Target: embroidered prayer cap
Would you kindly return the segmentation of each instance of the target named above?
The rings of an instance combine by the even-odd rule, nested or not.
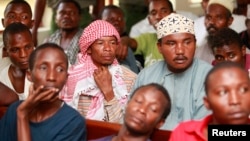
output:
[[[171,14],[165,17],[160,21],[156,24],[157,38],[160,39],[165,36],[172,34],[179,33],[187,33],[194,34],[194,21],[182,15],[174,13],[171,13]]]
[[[118,42],[120,42],[120,36],[116,29],[113,25],[106,21],[102,20],[95,20],[86,27],[83,32],[79,40],[79,46],[82,54],[85,55],[87,50],[91,44],[93,44],[94,41],[102,37],[107,36],[114,36],[116,37]]]
[[[236,0],[209,0],[208,5],[208,6],[212,4],[218,4],[223,6],[227,9],[232,13],[234,9],[235,1]]]

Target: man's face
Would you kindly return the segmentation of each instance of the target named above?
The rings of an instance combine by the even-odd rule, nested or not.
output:
[[[6,44],[7,53],[13,65],[19,68],[24,70],[28,69],[28,60],[30,55],[34,48],[33,41],[32,43],[32,38],[31,34],[27,32],[16,33],[16,34],[11,35],[7,35],[8,41]]]
[[[33,68],[28,75],[29,80],[34,83],[34,87],[37,88],[42,85],[46,88],[44,89],[55,88],[61,90],[66,82],[68,76],[67,69],[67,59],[63,53],[63,52],[57,49],[49,48],[48,48],[40,50],[37,54],[37,55],[33,61],[34,61],[34,66]]]
[[[245,62],[244,60],[246,53],[246,49],[244,45],[241,49],[238,44],[231,44],[229,45],[224,45],[221,47],[215,47],[213,50],[213,51],[215,58],[215,64],[225,61],[229,61],[238,63],[242,65],[243,66],[245,66]]]
[[[178,33],[174,34],[171,34],[166,36],[161,39],[161,42],[157,43],[158,48],[160,52],[163,56],[168,66],[169,70],[175,73],[182,72],[188,68],[192,63],[194,55],[195,50],[195,46],[196,42],[195,38],[193,34],[185,33]]]
[[[151,86],[150,88],[149,86],[140,89],[136,92],[128,103],[126,109],[124,120],[124,122],[128,129],[132,130],[136,133],[141,134],[149,134],[154,130],[152,129],[159,128],[164,122],[164,120],[162,120],[162,116],[167,103],[167,101],[163,94],[158,90],[157,90]]]
[[[250,105],[250,85],[248,73],[238,68],[233,67],[235,68],[230,67],[232,68],[225,68],[217,70],[212,74],[210,76],[208,79],[207,87],[208,85],[207,97],[204,98],[204,102],[205,106],[213,112],[213,124],[245,124],[249,123]]]
[[[116,54],[115,53],[118,46],[118,44],[117,39],[113,36],[105,36],[107,37],[102,37],[98,39],[88,48],[87,52],[91,57],[93,62],[97,67],[101,66],[105,66],[110,65],[112,64],[116,56],[115,56]]]
[[[154,28],[156,23],[157,23],[163,18],[168,15],[172,12],[167,2],[165,1],[167,0],[159,0],[155,1],[151,1],[149,5],[149,12],[148,17],[150,24],[154,26]]]
[[[7,27],[10,24],[16,22],[20,22],[25,25],[29,27],[30,28],[32,28],[34,20],[32,20],[32,14],[30,9],[27,5],[23,4],[12,4],[7,7],[6,8],[4,15],[4,18],[2,20],[3,27]]]
[[[115,9],[108,9],[104,10],[104,11],[102,15],[102,20],[104,20],[112,24],[116,29],[119,33],[121,36],[124,32],[125,28],[125,23],[124,16],[121,10]]]
[[[56,18],[55,20],[58,27],[62,29],[75,29],[79,27],[80,19],[80,15],[77,7],[72,3],[68,2],[69,3],[60,3],[56,12]]]
[[[217,31],[223,28],[228,27],[230,26],[233,20],[233,18],[231,17],[229,17],[228,11],[225,7],[218,4],[212,4],[208,6],[206,13],[205,20],[205,24],[207,31],[209,35],[212,35]]]

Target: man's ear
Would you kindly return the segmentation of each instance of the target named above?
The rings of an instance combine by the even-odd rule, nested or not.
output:
[[[165,123],[165,120],[163,119],[161,119],[157,124],[155,128],[158,129]]]
[[[4,18],[1,19],[2,25],[5,29],[6,28],[4,24]]]
[[[211,108],[210,109],[210,104],[208,99],[207,96],[204,96],[203,101],[204,104],[207,109],[210,110]]]
[[[243,45],[241,49],[242,55],[245,56],[246,56],[246,51],[247,53],[246,49],[247,49],[245,45]]]
[[[228,26],[230,26],[233,22],[234,18],[232,17],[230,17],[228,22]]]
[[[32,78],[31,74],[32,75],[30,70],[29,68],[26,72],[27,79],[31,82],[33,82]]]
[[[158,41],[157,44],[158,51],[162,54],[161,42]]]
[[[87,50],[87,54],[91,54],[92,52],[91,48],[90,46]]]

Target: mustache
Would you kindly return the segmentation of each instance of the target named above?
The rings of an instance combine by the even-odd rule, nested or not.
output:
[[[174,61],[177,60],[187,60],[188,58],[186,56],[180,55],[176,57],[175,56]]]

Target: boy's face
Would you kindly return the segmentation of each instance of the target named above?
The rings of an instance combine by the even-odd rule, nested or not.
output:
[[[28,60],[30,55],[34,48],[34,47],[31,34],[28,31],[26,32],[17,33],[12,35],[7,35],[8,40],[6,44],[7,55],[8,55],[13,65],[23,70],[29,69],[28,68]]]
[[[174,33],[176,34],[171,34],[164,37],[160,40],[162,41],[157,44],[158,46],[159,52],[162,54],[165,60],[168,65],[169,70],[175,73],[181,72],[187,69],[192,63],[194,55],[195,50],[195,46],[196,42],[195,38],[193,34],[185,33]]]
[[[128,103],[126,109],[124,120],[125,125],[130,129],[133,129],[136,133],[145,134],[149,134],[156,128],[160,128],[160,126],[165,122],[162,118],[163,113],[167,103],[167,101],[163,94],[158,90],[157,90],[153,87],[147,86],[149,87],[144,87],[140,89],[136,92]]]
[[[93,61],[93,62],[97,67],[101,66],[105,66],[110,65],[112,64],[116,56],[115,55],[116,50],[118,46],[118,43],[116,37],[112,36],[105,36],[107,37],[102,37],[98,39],[88,48],[87,52],[91,57]]]
[[[4,15],[4,18],[2,20],[3,27],[7,27],[10,24],[16,22],[20,22],[25,25],[29,27],[30,28],[32,28],[34,20],[32,20],[32,15],[31,10],[27,5],[23,4],[12,4],[7,7],[6,8]]]
[[[225,68],[219,69],[214,72],[210,76],[208,79],[208,85],[207,97],[204,98],[204,103],[207,108],[212,110],[213,114],[213,124],[244,124],[249,123],[250,105],[250,83],[248,75],[248,73],[238,68],[234,68],[233,67],[229,68]]]
[[[242,65],[243,66],[245,66],[245,60],[244,62],[245,58],[244,60],[246,53],[246,49],[244,45],[241,49],[239,46],[240,45],[235,44],[231,44],[229,45],[223,45],[223,46],[218,48],[214,48],[213,51],[215,58],[215,64],[225,61],[229,61],[238,63]]]
[[[63,53],[57,49],[49,48],[48,48],[38,51],[34,61],[34,66],[32,70],[31,69],[29,74],[28,72],[28,79],[34,83],[34,87],[35,89],[43,84],[47,89],[52,88],[58,88],[60,91],[66,82],[68,76],[67,69],[67,59]]]

